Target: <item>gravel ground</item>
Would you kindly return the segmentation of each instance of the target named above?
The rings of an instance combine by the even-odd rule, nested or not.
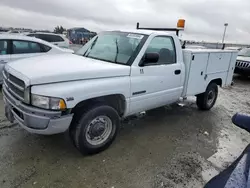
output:
[[[190,187],[202,187],[208,180],[230,164],[250,141],[250,135],[231,124],[231,116],[237,112],[250,113],[249,80],[236,77],[235,84],[232,88],[220,89],[218,101],[213,109],[207,112],[198,111],[193,97],[181,104],[177,104],[151,111],[144,116],[127,120],[123,124],[117,139],[109,149],[97,155],[91,156],[82,156],[72,145],[66,134],[51,136],[44,136],[31,134],[22,129],[18,125],[8,123],[4,117],[3,100],[0,101],[0,188],[34,187],[45,188],[73,187],[96,188],[131,188]]]

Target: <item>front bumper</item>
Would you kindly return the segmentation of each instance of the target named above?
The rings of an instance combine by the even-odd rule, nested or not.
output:
[[[20,126],[29,132],[38,134],[49,135],[61,133],[66,131],[69,127],[73,117],[73,114],[64,115],[62,116],[60,111],[43,110],[35,107],[29,106],[23,103],[16,99],[3,87],[3,98],[6,106],[5,110],[10,109],[11,116],[13,115],[14,118]]]
[[[242,67],[237,67],[236,65],[234,72],[238,74],[240,74],[249,75],[250,77],[250,68]]]

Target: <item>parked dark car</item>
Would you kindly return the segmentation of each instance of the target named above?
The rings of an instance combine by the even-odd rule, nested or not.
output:
[[[245,76],[250,76],[250,48],[245,48],[240,51],[239,50],[238,56],[236,61],[235,72],[235,73]]]

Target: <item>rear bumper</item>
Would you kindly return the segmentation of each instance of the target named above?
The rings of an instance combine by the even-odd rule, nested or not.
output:
[[[73,114],[64,115],[62,116],[60,111],[53,111],[40,109],[35,107],[29,106],[19,101],[12,96],[10,94],[5,88],[3,85],[3,96],[5,104],[10,110],[11,116],[12,114],[14,118],[20,126],[29,132],[38,134],[49,135],[61,133],[66,131],[69,127],[73,117]]]
[[[241,74],[250,75],[250,68],[236,67],[235,68],[234,72],[238,74]]]

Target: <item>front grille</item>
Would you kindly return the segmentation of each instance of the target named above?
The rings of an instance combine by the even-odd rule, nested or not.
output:
[[[250,63],[248,62],[240,61],[236,61],[236,66],[239,67],[246,68],[250,68]]]
[[[24,101],[24,97],[25,85],[24,81],[23,81],[9,73],[4,69],[3,72],[3,83],[7,90],[16,98],[22,101]]]

